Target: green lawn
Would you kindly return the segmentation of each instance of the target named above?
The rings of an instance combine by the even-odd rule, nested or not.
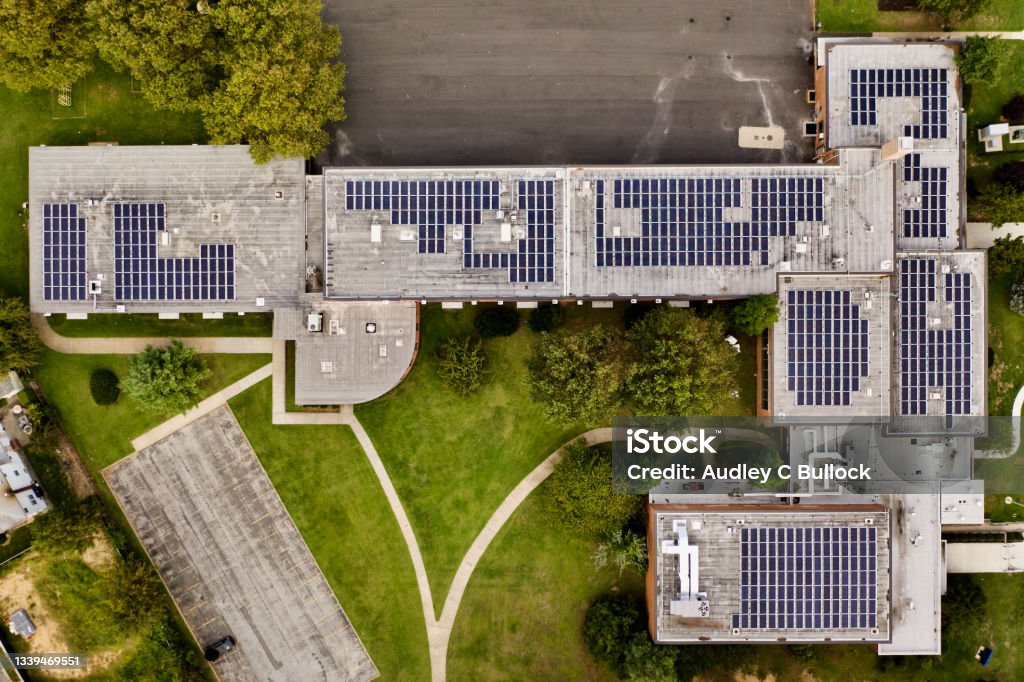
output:
[[[404,381],[384,397],[356,408],[356,414],[374,441],[409,515],[422,550],[438,614],[460,560],[495,508],[520,480],[561,444],[596,424],[563,428],[550,424],[529,397],[524,364],[536,335],[524,325],[515,335],[484,342],[491,372],[480,392],[466,399],[457,398],[443,387],[436,374],[434,358],[439,342],[453,334],[471,334],[476,308],[468,306],[460,311],[443,310],[435,304],[422,309],[420,346],[416,363]],[[615,311],[598,311],[598,318],[616,319]],[[588,308],[570,311],[578,319],[592,311]]]
[[[1020,78],[1024,70],[1024,41],[1010,41],[1012,46],[1011,56],[993,81],[971,85],[965,90],[968,118],[967,143],[968,181],[974,187],[981,189],[988,183],[994,170],[999,166],[1012,161],[1024,161],[1024,150],[986,154],[977,139],[977,129],[1002,120],[1001,108],[1017,94],[1024,94],[1024,81]],[[1009,145],[1004,139],[1004,149],[1015,149],[1024,145]],[[1020,11],[1024,11],[1024,3],[1018,3]],[[970,218],[970,205],[968,201],[968,212]]]
[[[230,404],[275,487],[385,680],[426,680],[430,677],[426,633],[412,564],[401,533],[372,468],[350,429],[342,426],[272,426],[271,421],[271,383],[269,379],[233,399]]]
[[[1010,278],[996,279],[990,277],[988,287],[988,341],[994,357],[989,370],[988,394],[989,414],[996,415],[1009,415],[1013,400],[1020,388],[1024,383],[1024,317],[1009,309],[1009,290],[1012,282]]]
[[[61,421],[78,449],[90,471],[98,478],[100,470],[132,452],[130,441],[174,415],[148,413],[124,395],[112,406],[98,406],[93,402],[89,389],[89,378],[94,369],[107,368],[112,370],[120,377],[126,375],[132,356],[116,355],[66,355],[45,350],[40,366],[34,370],[34,375],[49,402],[58,408]],[[270,355],[215,355],[205,357],[213,373],[207,384],[206,395],[210,395],[270,362]]]
[[[226,313],[223,319],[204,320],[201,313],[181,314],[178,320],[160,320],[156,314],[95,314],[84,320],[69,320],[63,315],[53,315],[47,319],[51,327],[58,334],[68,337],[166,337],[170,338],[193,337],[270,337],[273,330],[273,313],[248,314],[243,316]]]
[[[618,678],[592,661],[582,641],[582,624],[588,603],[614,587],[639,595],[643,592],[642,577],[627,571],[621,579],[614,568],[597,569],[591,560],[594,544],[572,536],[545,507],[542,500],[546,484],[542,484],[520,507],[492,543],[475,570],[459,611],[449,645],[448,674],[452,680],[613,680]]]
[[[878,0],[816,0],[817,20],[822,26],[823,31],[841,33],[863,33],[893,31],[936,31],[942,28],[936,17],[917,11],[900,12],[878,11]],[[991,0],[987,9],[978,16],[953,28],[957,30],[1000,30],[1011,31],[1024,29],[1024,5],[1017,0]]]
[[[56,145],[78,145],[93,141],[115,141],[121,144],[183,144],[205,142],[206,136],[198,116],[156,111],[138,95],[131,93],[129,75],[116,73],[102,64],[85,82],[85,118],[54,119],[50,91],[34,91],[27,94],[17,93],[0,86],[0,115],[4,132],[0,139],[0,165],[4,170],[4,182],[0,184],[0,282],[0,295],[13,295],[28,298],[28,249],[24,225],[27,219],[20,207],[28,199],[28,147],[41,144]]]

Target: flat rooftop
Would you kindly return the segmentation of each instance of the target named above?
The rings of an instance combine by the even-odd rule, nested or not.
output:
[[[652,633],[658,643],[826,642],[881,642],[889,640],[889,512],[880,506],[841,507],[816,506],[797,511],[755,506],[650,506],[648,594]]]
[[[246,146],[115,146],[37,147],[29,148],[30,295],[33,312],[114,312],[119,305],[129,312],[207,312],[259,311],[293,303],[303,289],[305,192],[304,162],[300,159],[276,159],[264,165],[253,164]]]

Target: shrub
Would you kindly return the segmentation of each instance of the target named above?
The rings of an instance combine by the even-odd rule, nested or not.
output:
[[[1014,188],[1018,191],[1024,191],[1024,162],[1018,161],[1013,161],[997,167],[993,173],[993,182],[1008,185]]]
[[[528,324],[531,329],[536,332],[549,332],[560,326],[564,321],[564,311],[560,305],[552,304],[542,304],[537,309],[532,310],[528,318]]]
[[[114,372],[108,369],[97,369],[92,372],[90,379],[90,391],[94,401],[98,405],[110,405],[116,403],[120,395],[120,388],[118,378]]]
[[[593,538],[603,537],[623,527],[641,508],[640,496],[614,493],[612,486],[612,459],[610,453],[599,448],[588,448],[581,439],[564,446],[562,459],[555,464],[546,489],[547,503],[563,524],[575,535]]]
[[[518,312],[515,308],[503,306],[482,309],[473,322],[478,333],[485,338],[489,338],[512,335],[518,329],[520,322],[520,317]]]
[[[1019,94],[1014,97],[1006,104],[1002,107],[1002,114],[1004,118],[1011,123],[1015,123],[1024,122],[1024,94]]]
[[[643,610],[637,600],[627,595],[613,595],[607,594],[599,597],[591,604],[586,613],[583,628],[584,642],[593,658],[613,671],[622,674],[626,650],[626,645],[634,634],[643,630]]]
[[[990,276],[996,278],[1013,275],[1017,276],[1024,271],[1024,236],[1011,237],[1007,236],[997,238],[994,243],[988,250],[988,267]]]
[[[1018,314],[1024,316],[1024,283],[1016,283],[1011,288],[1009,309]]]
[[[731,318],[734,328],[741,333],[750,336],[757,336],[774,325],[779,318],[779,304],[776,296],[769,294],[760,294],[751,297],[740,303],[733,309]]]
[[[606,541],[599,544],[593,555],[593,559],[597,567],[603,568],[611,564],[618,568],[620,577],[627,568],[642,575],[646,572],[648,559],[646,539],[633,531],[618,529],[607,534]]]
[[[440,344],[437,356],[438,360],[437,372],[445,386],[460,397],[468,396],[478,390],[486,373],[486,358],[480,341],[465,337],[450,337]]]

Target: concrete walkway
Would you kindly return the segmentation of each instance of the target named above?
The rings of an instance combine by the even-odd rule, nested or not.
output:
[[[987,249],[992,247],[996,239],[1002,237],[1011,237],[1024,236],[1024,223],[1007,223],[999,228],[993,228],[990,223],[968,222],[966,226],[966,246],[970,249]]]
[[[351,410],[343,411],[345,422],[350,426],[367,456],[382,487],[405,540],[413,565],[420,594],[421,604],[427,632],[433,682],[443,682],[446,678],[447,651],[451,633],[460,604],[473,572],[491,542],[515,511],[536,487],[547,478],[562,455],[561,447],[543,461],[514,488],[494,512],[463,558],[448,593],[440,620],[435,617],[434,602],[423,559],[414,531],[395,488],[380,457],[367,433]],[[603,428],[586,432],[581,436],[588,445],[611,441],[612,428]]]
[[[165,337],[135,337],[81,338],[64,337],[53,331],[44,315],[32,313],[31,320],[45,346],[57,352],[68,354],[110,354],[121,355],[136,354],[144,350],[147,345],[165,346],[169,339]],[[268,337],[183,337],[179,339],[185,346],[193,348],[204,354],[270,354],[272,350],[272,339]]]
[[[137,452],[159,441],[175,432],[186,425],[210,413],[225,403],[230,399],[261,381],[271,376],[273,366],[269,363],[207,398],[185,413],[176,416],[134,439],[132,443],[133,449]]]

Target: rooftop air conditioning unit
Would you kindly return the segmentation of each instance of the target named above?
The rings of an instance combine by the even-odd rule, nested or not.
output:
[[[323,313],[310,313],[307,318],[307,330],[311,333],[318,333],[322,332],[323,324]]]

